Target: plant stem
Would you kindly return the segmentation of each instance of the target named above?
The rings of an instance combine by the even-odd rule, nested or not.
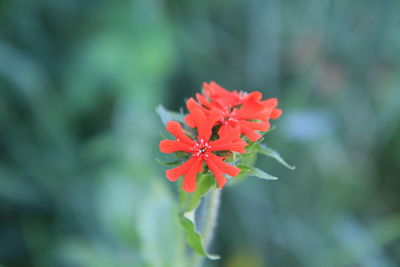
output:
[[[216,226],[220,201],[221,190],[217,189],[212,189],[208,195],[206,196],[207,200],[206,205],[203,212],[204,220],[203,225],[201,231],[203,238],[204,246],[207,251],[212,241],[214,234],[214,230]],[[203,263],[204,257],[193,251],[192,257],[191,266],[195,267],[199,267]]]

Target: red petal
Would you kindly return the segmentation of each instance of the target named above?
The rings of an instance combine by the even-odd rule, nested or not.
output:
[[[234,117],[232,118],[239,120],[261,120],[265,121],[268,120],[270,115],[271,111],[254,111],[238,110],[238,111]]]
[[[261,120],[268,119],[270,114],[272,110],[268,109],[264,106],[260,104],[255,105],[251,104],[245,104],[239,109],[237,109],[237,111],[234,117],[234,118],[239,120],[244,119],[259,119]]]
[[[239,138],[240,136],[240,128],[239,126],[235,126],[228,131],[225,130],[224,135],[220,136],[220,138],[215,141],[214,142],[215,145],[224,143],[228,143],[233,141]]]
[[[194,109],[198,108],[204,111],[205,109],[192,98],[191,99],[190,97],[186,103],[187,109],[190,111]]]
[[[205,141],[208,141],[211,136],[212,132],[212,128],[216,125],[217,122],[221,120],[222,116],[223,116],[221,112],[215,109],[212,109],[206,118],[206,124],[204,132],[205,138],[206,136]]]
[[[228,134],[232,131],[233,127],[230,125],[223,124],[218,131],[218,135],[220,136],[224,136]]]
[[[195,125],[193,120],[190,115],[189,113],[186,117],[185,115],[184,121],[189,127],[194,128],[195,128]]]
[[[211,84],[203,83],[203,88],[208,92],[210,96],[225,96],[230,94],[230,92],[218,85],[216,82],[212,81],[209,83]]]
[[[191,146],[195,145],[195,142],[185,134],[180,123],[179,123],[175,121],[170,121],[169,123],[168,121],[166,128],[168,132],[169,132],[182,142],[187,144]]]
[[[171,181],[175,181],[181,177],[182,175],[186,173],[188,169],[192,166],[196,159],[195,157],[192,157],[179,166],[172,169],[167,170],[166,173],[166,177]]]
[[[196,108],[196,109],[191,110],[191,112],[190,114],[193,121],[197,128],[198,133],[198,137],[203,139],[208,142],[208,138],[211,136],[206,136],[206,117],[204,113],[201,109]]]
[[[201,108],[201,107],[192,97],[188,99],[186,103],[186,106],[188,110],[191,110],[195,108]]]
[[[243,125],[242,127],[241,125],[241,130],[244,135],[245,135],[253,142],[257,140],[262,137],[261,135],[257,133],[253,130]]]
[[[236,167],[231,165],[224,162],[221,157],[219,157],[211,153],[209,153],[209,160],[207,161],[207,165],[209,161],[213,162],[218,168],[220,171],[233,177],[238,175],[240,171],[240,169]]]
[[[262,93],[257,91],[255,91],[250,93],[246,96],[246,100],[259,101],[262,99]]]
[[[205,113],[208,111],[200,105],[192,98],[190,98],[186,103],[187,108],[189,111],[190,112],[195,109],[199,109],[203,111]],[[188,114],[185,118],[184,120],[187,125],[193,128],[197,126],[191,114]]]
[[[234,106],[240,104],[240,97],[238,93],[234,91],[235,92],[231,92],[223,88],[216,83],[214,82],[210,82],[210,84],[204,83],[203,86],[204,89],[210,97],[213,102],[214,105],[218,104],[218,108],[226,108],[226,106]]]
[[[264,109],[266,108],[265,104],[261,101],[260,102],[261,95],[262,97],[261,93],[250,93],[243,102],[243,106],[253,110],[256,109]]]
[[[249,144],[247,143],[242,139],[239,138],[232,143],[239,143],[245,146],[246,146]]]
[[[277,98],[269,98],[271,99],[267,99],[263,101],[260,102],[265,106],[265,108],[271,109],[275,108],[278,104],[278,102]]]
[[[282,113],[282,110],[277,108],[273,110],[270,116],[272,120],[273,119],[276,119],[280,117]]]
[[[210,109],[212,106],[213,105],[209,102],[207,100],[204,96],[198,93],[196,93],[196,97],[199,102],[204,106]]]
[[[226,144],[228,144],[239,138],[240,136],[241,130],[240,132],[240,127],[237,126],[233,128],[229,127],[230,128],[224,127],[224,131],[220,131],[225,135],[222,136],[218,139],[214,141],[210,142],[210,146],[215,147]],[[220,130],[221,130],[223,126],[222,125]]]
[[[215,124],[221,119],[222,113],[215,109],[213,109],[206,114],[200,109],[195,107],[185,119],[188,123],[192,123],[192,121],[195,128],[196,126],[198,133],[198,139],[204,139],[205,142],[209,142],[208,141],[212,133],[212,129]]]
[[[173,140],[162,140],[159,145],[159,148],[161,152],[166,153],[172,153],[177,151],[181,151],[189,153],[193,152],[193,147],[189,145],[179,141]]]
[[[253,130],[262,131],[267,131],[270,127],[270,126],[269,122],[255,122],[243,120],[239,121],[239,123],[241,127],[243,126],[247,127]]]
[[[196,188],[196,180],[197,172],[198,174],[201,170],[202,166],[202,162],[201,158],[197,157],[194,157],[194,161],[193,163],[187,171],[183,179],[183,183],[182,188],[183,190],[189,193],[194,192]]]
[[[211,160],[207,160],[206,163],[210,170],[214,175],[220,189],[224,186],[226,182],[226,178],[223,175],[223,174],[216,164]]]

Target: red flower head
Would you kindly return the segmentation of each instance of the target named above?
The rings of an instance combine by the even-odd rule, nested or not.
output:
[[[167,131],[176,137],[176,140],[162,140],[159,145],[161,152],[168,153],[180,151],[190,154],[190,158],[180,166],[166,171],[167,178],[171,181],[175,181],[184,175],[183,186],[183,190],[187,192],[193,192],[196,188],[196,175],[203,170],[203,163],[206,163],[209,169],[214,175],[220,189],[226,184],[225,173],[233,177],[239,175],[240,169],[224,162],[225,157],[216,155],[215,152],[220,151],[228,151],[244,153],[247,143],[240,139],[240,128],[236,126],[226,133],[221,135],[216,140],[211,140],[212,130],[215,125],[221,118],[221,112],[215,109],[207,110],[207,115],[201,108],[192,108],[190,111],[190,116],[193,128],[197,128],[197,135],[194,140],[187,135],[183,130],[181,125],[177,122],[171,121],[167,123]]]
[[[257,140],[262,136],[256,131],[266,131],[270,128],[269,119],[276,119],[281,115],[282,111],[276,107],[278,103],[276,98],[262,100],[262,94],[258,91],[250,93],[233,91],[231,92],[224,89],[214,82],[209,83],[211,84],[204,83],[203,86],[204,89],[203,94],[196,94],[197,102],[191,97],[187,102],[187,109],[192,110],[198,108],[202,109],[207,114],[210,109],[217,109],[220,113],[220,117],[216,122],[221,125],[219,132],[222,136],[225,132],[229,132],[234,127],[239,126],[241,133],[245,134],[252,142]],[[190,114],[185,118],[185,122],[190,126],[195,125]]]

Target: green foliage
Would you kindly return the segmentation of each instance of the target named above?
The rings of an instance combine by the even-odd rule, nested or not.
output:
[[[240,165],[236,165],[241,169],[241,175],[245,175],[252,176],[263,179],[268,180],[277,180],[278,178],[268,174],[265,172],[257,168],[252,166],[248,166],[239,164]]]
[[[255,149],[256,149],[257,152],[263,155],[269,156],[269,157],[273,158],[286,167],[292,170],[296,169],[295,168],[295,167],[290,165],[281,157],[279,153],[272,149],[268,147],[264,144],[258,144]]]

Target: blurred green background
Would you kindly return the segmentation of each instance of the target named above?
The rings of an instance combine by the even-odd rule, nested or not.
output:
[[[261,90],[266,97],[278,97],[284,115],[273,123],[278,128],[267,136],[266,142],[297,167],[294,172],[286,169],[270,158],[258,158],[259,167],[281,178],[276,183],[250,178],[238,185],[224,189],[217,233],[211,251],[222,255],[222,261],[205,261],[205,266],[375,266],[400,266],[400,89],[400,2],[395,0],[376,1],[305,0],[301,1],[259,0],[183,1],[171,0],[116,1],[42,0],[0,0],[0,266],[66,266],[185,266],[182,230],[176,218],[176,184],[170,184],[164,176],[164,169],[154,159],[163,157],[158,151],[158,143],[163,127],[154,110],[160,102],[173,111],[184,105],[184,100],[200,90],[202,81],[215,80],[227,89]]]

